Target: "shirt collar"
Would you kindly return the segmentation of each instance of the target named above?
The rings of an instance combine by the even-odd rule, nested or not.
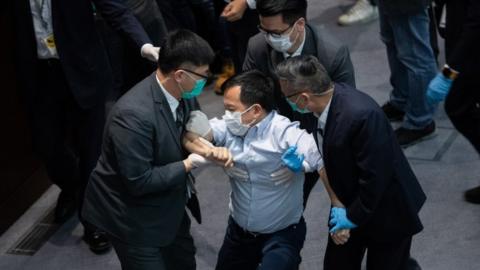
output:
[[[157,82],[159,85],[166,98],[173,115],[175,115],[175,112],[179,105],[179,101],[168,92],[163,86],[158,78],[158,77],[155,73],[155,75]]]
[[[333,95],[331,99],[330,97],[330,100],[324,110],[320,115],[318,121],[318,128],[319,128],[324,131],[325,129],[326,124],[330,107],[333,97]]]
[[[283,53],[283,55],[285,59],[289,57],[293,57],[301,55],[305,44],[306,38],[306,32],[304,28],[303,35],[303,40],[299,47],[297,49],[294,53],[290,54],[286,52]]]
[[[257,133],[257,134],[261,134],[260,135],[268,129],[269,124],[270,124],[272,119],[276,113],[275,111],[272,111],[266,115],[262,120],[253,126],[252,125],[251,130],[255,130]]]

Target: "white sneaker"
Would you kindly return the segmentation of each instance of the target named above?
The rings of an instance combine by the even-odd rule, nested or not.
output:
[[[368,0],[358,0],[345,14],[341,15],[338,19],[338,24],[344,26],[353,25],[353,24],[370,22],[378,18],[378,10],[377,6],[373,6]]]

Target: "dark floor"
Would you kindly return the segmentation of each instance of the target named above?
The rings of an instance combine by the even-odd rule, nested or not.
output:
[[[480,162],[479,157],[463,137],[456,132],[440,107],[436,117],[438,129],[434,138],[409,148],[405,151],[428,197],[427,202],[422,211],[421,216],[426,229],[414,238],[412,253],[425,270],[450,270],[454,269],[471,270],[480,269],[480,206],[468,204],[462,200],[462,192],[466,189],[480,184]],[[93,255],[81,240],[82,228],[74,218],[62,226],[34,256],[7,255],[6,251],[54,204],[58,190],[53,186],[12,228],[0,238],[0,269],[43,269],[47,270],[60,269],[81,269],[96,270],[119,269],[119,264],[114,252],[101,256]],[[388,80],[389,75],[385,49],[379,38],[378,22],[373,22],[366,25],[344,28],[338,27],[335,23],[337,16],[351,4],[352,0],[310,0],[309,19],[311,23],[328,28],[342,41],[349,46],[356,71],[357,88],[372,95],[380,105],[387,100],[390,87]],[[204,225],[193,224],[192,230],[198,249],[198,270],[213,269],[216,259],[216,255],[224,235],[228,210],[228,197],[230,188],[224,173],[218,169],[209,169],[198,173],[198,187],[204,218]],[[321,185],[317,185],[311,195],[305,215],[308,228],[307,239],[302,253],[303,259],[301,269],[321,269],[327,235],[326,222],[329,206],[327,197]],[[211,116],[220,116],[223,112],[221,98],[208,91],[200,99],[203,109]]]

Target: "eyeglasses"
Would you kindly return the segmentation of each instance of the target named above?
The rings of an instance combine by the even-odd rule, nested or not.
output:
[[[279,38],[291,28],[293,27],[295,23],[294,23],[290,25],[285,29],[280,31],[273,31],[263,28],[259,23],[257,26],[258,30],[262,33],[266,35],[270,35],[275,38]]]
[[[208,80],[211,76],[210,74],[204,75],[193,71],[188,69],[179,69],[187,72],[188,72],[204,79]]]
[[[306,91],[298,91],[296,92],[295,92],[289,95],[286,95],[285,98],[290,98],[297,95],[302,93]]]

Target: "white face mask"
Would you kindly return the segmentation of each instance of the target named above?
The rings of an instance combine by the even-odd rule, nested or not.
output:
[[[266,34],[266,40],[269,45],[276,51],[283,53],[285,53],[291,48],[298,38],[299,34],[298,33],[293,42],[290,40],[290,36],[293,31],[295,27],[296,23],[292,26],[292,29],[287,33],[278,37],[276,37],[271,34]]]
[[[243,124],[241,118],[242,115],[251,109],[254,105],[252,105],[247,109],[243,112],[233,112],[226,110],[225,113],[222,118],[224,119],[228,130],[233,134],[237,136],[243,137],[248,131],[250,127],[250,125],[256,120],[254,120],[249,124]]]

